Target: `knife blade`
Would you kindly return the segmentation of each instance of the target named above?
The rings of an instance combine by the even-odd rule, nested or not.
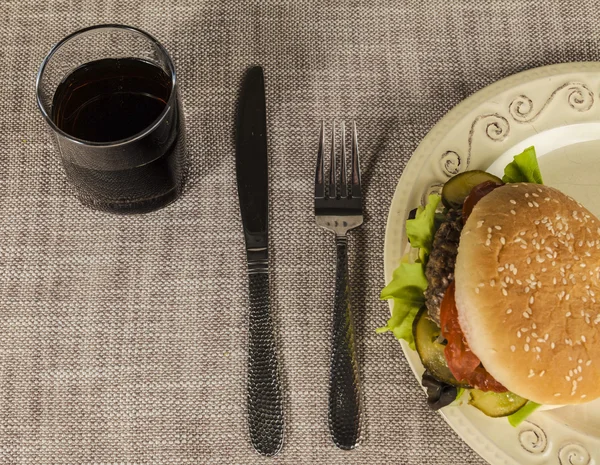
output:
[[[283,444],[284,423],[281,390],[279,381],[275,342],[270,312],[268,242],[268,171],[266,117],[266,103],[263,71],[261,67],[253,67],[248,70],[243,81],[238,112],[236,154],[236,170],[238,191],[247,255],[249,290],[249,311],[247,401],[250,440],[256,451],[263,455],[272,456],[279,452]]]

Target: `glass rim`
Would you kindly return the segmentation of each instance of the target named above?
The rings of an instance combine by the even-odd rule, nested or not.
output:
[[[176,72],[171,57],[163,45],[151,35],[136,27],[119,24],[102,24],[87,27],[73,32],[62,39],[52,47],[42,62],[38,71],[36,78],[36,98],[38,107],[47,123],[49,124],[53,131],[70,140],[75,143],[88,146],[109,147],[121,146],[142,138],[152,132],[155,128],[159,126],[173,105],[176,97]],[[59,128],[52,119],[46,110],[44,103],[42,102],[40,85],[45,69],[53,55],[66,43],[72,39],[84,33],[94,30],[99,30],[101,29],[115,29],[128,30],[144,36],[157,46],[160,52],[164,55],[167,66],[171,76],[171,90],[164,109],[155,121],[142,130],[135,134],[124,139],[106,142],[96,142],[78,138],[71,135]]]

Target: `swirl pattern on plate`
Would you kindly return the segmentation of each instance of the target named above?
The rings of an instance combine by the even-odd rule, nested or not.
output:
[[[580,444],[573,443],[562,446],[558,454],[559,460],[561,465],[586,465],[590,464],[591,460],[591,456],[587,449]]]
[[[518,437],[521,447],[526,451],[532,454],[543,454],[548,445],[548,441],[547,436],[543,429],[536,424],[528,421],[523,422],[524,427],[519,431]]]
[[[529,123],[533,122],[537,119],[553,100],[557,94],[566,89],[566,100],[570,108],[580,112],[585,112],[591,109],[595,100],[594,94],[587,85],[579,82],[567,82],[554,90],[542,106],[539,111],[535,112],[533,100],[527,96],[522,94],[517,97],[510,103],[508,111],[511,117],[518,123]]]

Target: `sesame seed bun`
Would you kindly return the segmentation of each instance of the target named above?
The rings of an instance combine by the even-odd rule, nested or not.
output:
[[[600,221],[573,199],[553,188],[534,184],[520,183],[506,185],[496,189],[478,202],[463,229],[455,268],[456,300],[460,324],[471,349],[491,375],[508,389],[534,402],[551,405],[584,403],[600,397],[600,282]]]

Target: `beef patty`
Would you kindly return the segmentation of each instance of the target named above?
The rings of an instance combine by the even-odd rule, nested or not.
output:
[[[425,292],[426,304],[430,318],[439,325],[440,323],[440,306],[446,290],[449,285],[454,279],[454,271],[460,236],[463,227],[462,216],[462,212],[452,209],[447,212],[445,221],[441,224],[435,235],[432,249],[427,263],[425,272],[428,283],[428,286]]]

